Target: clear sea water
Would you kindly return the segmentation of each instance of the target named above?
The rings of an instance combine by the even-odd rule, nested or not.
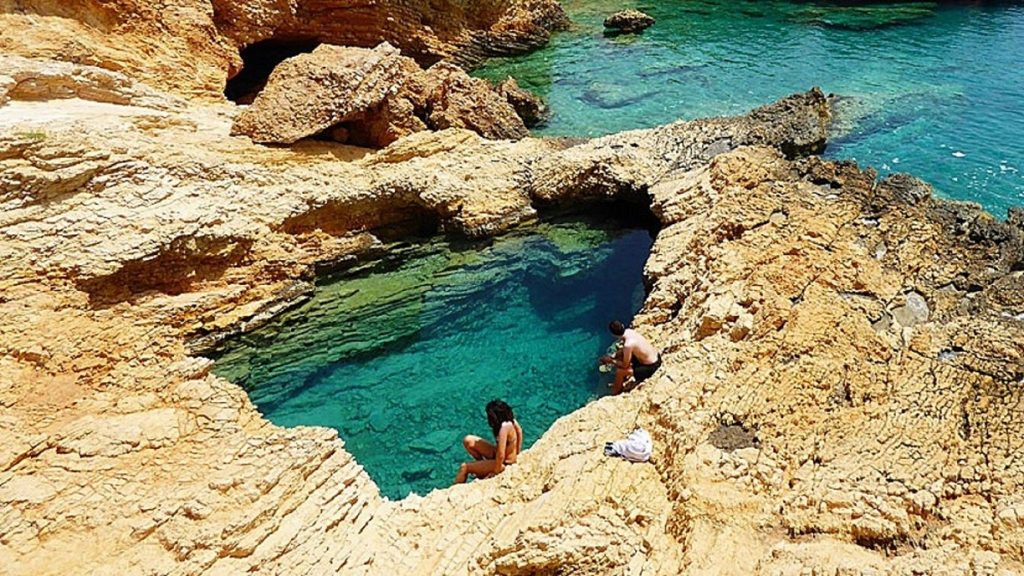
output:
[[[347,447],[389,498],[395,499],[451,484],[459,463],[468,459],[460,440],[468,433],[491,437],[483,409],[490,399],[502,398],[512,406],[524,430],[524,447],[528,447],[559,417],[604,394],[611,377],[598,371],[596,360],[613,341],[606,328],[610,319],[630,320],[643,302],[642,270],[653,241],[649,231],[623,228],[604,220],[548,221],[486,242],[463,242],[441,239],[397,246],[391,257],[321,281],[311,301],[276,318],[271,324],[231,342],[217,358],[215,372],[245,387],[262,414],[281,426],[316,425],[336,428]]]
[[[910,172],[930,182],[941,196],[978,202],[994,214],[1004,218],[1008,207],[1024,204],[1024,7],[1020,2],[938,4],[925,2],[852,6],[833,3],[750,0],[656,1],[608,0],[562,0],[577,28],[556,35],[548,47],[525,56],[493,61],[475,74],[496,79],[512,74],[524,86],[546,97],[554,114],[547,125],[535,131],[541,135],[591,136],[701,117],[736,114],[814,85],[843,97],[838,106],[838,117],[827,155],[873,166],[883,174],[895,171]],[[638,8],[657,18],[656,24],[638,36],[605,37],[602,22],[605,16],[623,8]]]

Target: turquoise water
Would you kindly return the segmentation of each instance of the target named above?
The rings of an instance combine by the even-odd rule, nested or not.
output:
[[[483,244],[442,240],[397,246],[392,257],[320,282],[313,300],[276,318],[273,323],[233,341],[216,358],[215,372],[245,387],[261,412],[278,426],[315,425],[336,428],[347,447],[389,498],[395,499],[451,484],[459,463],[467,459],[460,440],[469,433],[490,437],[483,406],[492,399],[502,398],[512,406],[524,430],[524,446],[530,446],[557,418],[606,393],[610,377],[597,371],[596,359],[612,341],[606,327],[610,319],[630,320],[643,301],[642,270],[653,241],[647,230],[623,229],[603,221],[545,222]]]
[[[546,97],[554,114],[539,135],[591,136],[694,118],[736,114],[815,85],[843,97],[837,104],[838,120],[826,155],[876,167],[883,174],[894,171],[910,172],[932,183],[941,196],[977,201],[1001,218],[1010,206],[1024,204],[1024,27],[1024,6],[1014,2],[995,6],[934,4],[926,2],[850,7],[807,2],[720,0],[691,1],[563,0],[563,4],[578,27],[555,36],[549,47],[525,56],[493,61],[475,74],[491,78],[516,77],[522,85]],[[623,8],[638,8],[656,17],[656,24],[638,36],[605,37],[602,24],[604,16]]]

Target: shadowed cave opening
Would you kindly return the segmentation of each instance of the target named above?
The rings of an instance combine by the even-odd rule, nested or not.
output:
[[[597,211],[587,216],[553,215],[492,239],[470,240],[439,236],[391,243],[384,256],[319,278],[313,299],[280,315],[262,328],[228,340],[212,353],[216,373],[244,387],[261,413],[280,426],[315,425],[335,428],[350,451],[388,498],[396,499],[448,486],[465,454],[460,440],[468,433],[490,438],[483,409],[488,400],[501,397],[513,407],[525,433],[524,448],[529,448],[558,418],[607,393],[612,375],[598,371],[597,360],[614,340],[606,328],[611,318],[629,322],[647,297],[642,273],[656,233],[653,229]]]
[[[242,66],[238,73],[227,80],[224,92],[226,98],[238,104],[250,104],[265,86],[269,76],[277,65],[289,58],[305,53],[312,52],[321,42],[311,38],[299,38],[291,39],[273,38],[254,43],[240,50]]]

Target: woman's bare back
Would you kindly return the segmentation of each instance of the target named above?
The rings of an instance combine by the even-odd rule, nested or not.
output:
[[[509,430],[505,440],[505,464],[512,464],[516,462],[518,455],[521,450],[522,442],[522,429],[517,421],[503,423],[503,427],[509,426]]]
[[[479,436],[467,435],[463,440],[463,445],[474,461],[462,463],[455,478],[454,483],[464,483],[470,475],[480,478],[487,478],[501,473],[506,465],[515,464],[522,450],[523,430],[510,409],[503,401],[495,400],[488,404],[487,409],[488,420],[495,437],[494,445]]]

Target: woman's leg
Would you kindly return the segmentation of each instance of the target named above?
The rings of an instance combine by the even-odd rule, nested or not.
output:
[[[478,478],[486,478],[494,473],[495,463],[494,459],[487,459],[461,464],[454,483],[459,484],[465,482],[470,474]]]
[[[496,454],[496,446],[479,437],[474,435],[468,435],[464,437],[463,444],[468,454],[475,460],[494,459]]]

